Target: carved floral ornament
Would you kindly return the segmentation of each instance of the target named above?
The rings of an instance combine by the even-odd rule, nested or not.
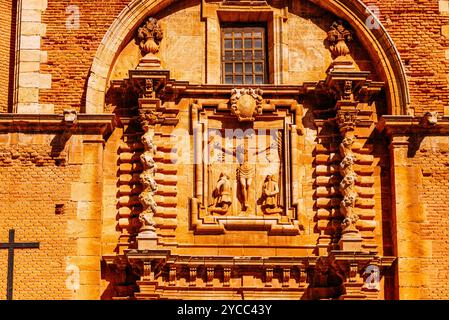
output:
[[[347,56],[350,52],[347,43],[348,42],[352,41],[353,37],[352,36],[352,31],[346,28],[342,20],[338,20],[332,24],[330,31],[329,30],[327,39],[329,43],[329,47],[331,51],[334,58],[337,58],[341,56]]]
[[[231,112],[237,117],[239,122],[246,122],[255,120],[255,116],[263,114],[263,106],[262,104],[263,100],[262,96],[263,92],[261,89],[244,89],[232,89],[231,94],[230,103],[231,101]]]
[[[163,37],[163,33],[162,29],[159,24],[157,19],[149,17],[142,26],[138,29],[137,38],[138,43],[143,55],[150,54],[156,54],[159,50],[159,44]]]

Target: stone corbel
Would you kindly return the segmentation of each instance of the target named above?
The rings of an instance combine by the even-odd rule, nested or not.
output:
[[[174,264],[169,267],[169,284],[170,286],[174,286],[176,285],[177,275],[177,268]]]
[[[265,286],[268,287],[272,287],[273,271],[273,267],[266,267],[265,272]]]
[[[198,269],[197,266],[194,266],[189,268],[189,286],[194,287],[192,286],[196,286],[197,270]]]
[[[206,269],[206,286],[213,286],[213,281],[215,273],[215,268],[211,266],[208,266]]]
[[[378,290],[374,290],[376,294],[370,294],[366,291],[373,291],[373,286],[367,289],[366,282],[367,278],[373,269],[378,273],[375,280],[379,282],[386,269],[391,267],[396,258],[387,256],[383,257],[374,254],[338,251],[333,251],[329,257],[329,262],[332,269],[342,278],[346,293],[340,297],[343,299],[355,299],[376,298]]]

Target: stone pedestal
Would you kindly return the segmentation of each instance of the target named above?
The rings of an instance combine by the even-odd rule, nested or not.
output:
[[[341,56],[333,60],[328,69],[328,72],[333,72],[331,71],[338,72],[353,72],[357,71],[353,61],[351,57],[347,56]]]
[[[138,233],[140,234],[136,237],[138,248],[136,249],[140,250],[144,250],[155,249],[157,246],[157,236],[155,232],[150,230],[145,230]]]
[[[318,242],[316,246],[318,251],[318,255],[321,256],[325,256],[328,254],[331,241],[331,237],[328,235],[320,235],[318,239]]]
[[[338,244],[339,244],[340,250],[345,251],[361,251],[362,247],[362,241],[363,241],[358,231],[356,230],[351,230],[344,233],[343,234]]]
[[[139,70],[144,70],[161,69],[161,63],[160,59],[153,54],[151,53],[150,53],[141,58],[141,59],[136,69]]]

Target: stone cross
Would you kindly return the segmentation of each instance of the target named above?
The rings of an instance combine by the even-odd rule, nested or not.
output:
[[[8,259],[7,282],[7,291],[6,300],[12,300],[13,292],[13,282],[14,260],[14,250],[16,249],[39,248],[39,242],[31,242],[27,243],[23,242],[14,242],[15,230],[10,228],[9,233],[9,243],[0,243],[0,249],[8,249]]]

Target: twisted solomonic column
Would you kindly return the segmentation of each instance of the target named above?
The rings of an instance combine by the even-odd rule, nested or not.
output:
[[[157,149],[156,145],[153,143],[154,133],[154,125],[158,120],[156,115],[150,111],[140,113],[139,120],[144,131],[144,133],[141,138],[141,141],[144,146],[144,153],[139,157],[143,167],[143,171],[140,176],[140,180],[143,190],[139,196],[139,200],[143,209],[139,215],[139,219],[142,224],[139,232],[139,236],[143,235],[148,238],[157,239],[154,217],[157,211],[157,204],[153,197],[157,190],[157,184],[154,178],[157,167],[153,158],[156,153]]]
[[[340,172],[342,179],[339,188],[340,191],[343,196],[343,199],[340,204],[340,212],[343,214],[344,218],[342,225],[342,238],[349,236],[354,236],[358,231],[355,226],[355,225],[359,218],[355,211],[355,205],[359,194],[356,191],[356,184],[358,177],[354,169],[356,157],[352,150],[352,147],[355,141],[354,130],[357,120],[357,110],[351,112],[347,112],[339,110],[337,113],[337,123],[340,129],[343,139],[339,147],[339,149],[342,159],[340,166]]]

